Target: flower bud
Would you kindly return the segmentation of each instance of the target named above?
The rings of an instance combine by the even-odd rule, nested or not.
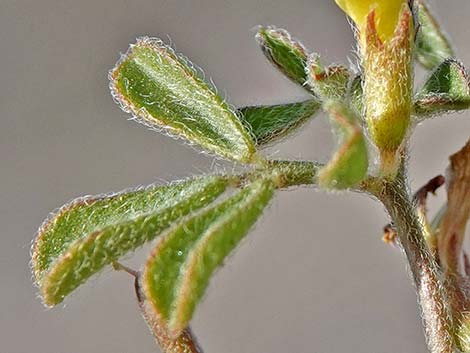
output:
[[[397,170],[399,163],[399,153],[407,134],[411,119],[411,105],[413,77],[412,66],[412,58],[414,41],[413,16],[407,0],[381,0],[371,1],[335,0],[338,4],[352,19],[358,26],[364,82],[364,102],[365,116],[369,134],[379,151],[381,159],[381,174],[386,175],[393,175]]]

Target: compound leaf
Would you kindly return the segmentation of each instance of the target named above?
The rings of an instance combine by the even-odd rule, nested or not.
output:
[[[171,134],[188,140],[199,145],[206,150],[212,152],[229,159],[245,163],[249,163],[253,161],[255,154],[254,143],[233,110],[204,81],[187,62],[175,54],[171,48],[163,44],[159,39],[145,37],[138,39],[137,43],[131,46],[110,74],[110,85],[113,96],[124,111],[131,113],[140,121],[148,125],[165,129]]]
[[[40,227],[32,252],[32,265],[35,278],[45,304],[50,306],[58,304],[72,291],[92,275],[128,252],[151,240],[180,218],[210,203],[225,190],[228,180],[221,176],[208,176],[183,181],[163,186],[153,186],[138,190],[120,193],[109,196],[88,197],[75,200],[64,206]]]
[[[270,179],[260,179],[248,185],[221,203],[208,209],[193,217],[189,218],[172,228],[158,244],[148,259],[141,277],[141,287],[146,298],[153,306],[156,316],[167,323],[169,334],[176,338],[188,324],[198,303],[203,295],[212,274],[247,233],[250,228],[255,222],[273,195],[274,185]]]
[[[307,101],[293,103],[274,105],[244,107],[239,110],[241,118],[251,132],[256,141],[257,145],[263,145],[279,139],[285,136],[300,126],[310,118],[314,116],[318,111],[321,105],[315,98]]]

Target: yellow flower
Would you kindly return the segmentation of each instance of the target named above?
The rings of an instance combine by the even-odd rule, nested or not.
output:
[[[355,22],[360,32],[364,32],[367,21],[367,17],[372,10],[375,10],[375,15],[377,32],[381,40],[385,42],[392,38],[394,32],[398,21],[403,4],[408,2],[408,0],[335,0],[339,7]]]

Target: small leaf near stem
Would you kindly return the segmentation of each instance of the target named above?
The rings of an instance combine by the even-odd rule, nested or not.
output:
[[[470,78],[463,64],[454,59],[447,59],[435,68],[430,74],[422,87],[414,98],[413,113],[416,122],[420,122],[425,119],[436,115],[436,114],[467,109],[470,107]]]
[[[329,161],[318,173],[318,184],[322,187],[328,189],[345,189],[357,186],[360,182],[364,180],[367,174],[368,164],[368,155],[367,146],[359,123],[359,119],[353,111],[343,104],[331,101],[325,104],[324,107],[329,114],[334,129],[338,135],[338,148]]]
[[[308,90],[305,86],[307,79],[306,68],[306,64],[308,53],[304,46],[298,41],[292,38],[292,37],[286,30],[270,26],[265,27],[260,27],[256,35],[256,38],[261,48],[267,59],[287,77]]]
[[[431,69],[443,62],[445,60],[455,55],[448,39],[440,27],[437,21],[423,0],[415,0],[418,13],[419,29],[416,46],[416,57],[420,64],[427,69]]]
[[[242,121],[251,133],[255,141],[257,146],[263,146],[275,142],[301,127],[306,122],[313,118],[320,109],[321,103],[316,99],[312,99],[301,102],[289,103],[284,104],[243,107],[239,109],[239,114]]]

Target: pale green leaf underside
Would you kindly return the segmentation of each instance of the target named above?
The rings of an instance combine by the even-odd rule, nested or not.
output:
[[[315,115],[318,111],[321,105],[315,98],[307,101],[293,103],[265,106],[252,106],[239,109],[241,118],[251,132],[256,141],[257,145],[261,145],[269,143],[284,137],[299,127]]]
[[[124,110],[131,113],[141,121],[148,125],[165,129],[170,134],[184,138],[191,142],[199,145],[206,150],[232,160],[248,163],[252,161],[255,153],[254,143],[234,112],[197,74],[195,70],[159,40],[146,38],[139,38],[137,43],[130,48],[110,74],[111,88],[114,97]]]
[[[332,189],[344,189],[356,186],[366,177],[368,168],[368,152],[366,142],[359,124],[359,120],[355,113],[341,103],[329,103],[324,106],[329,113],[332,124],[338,135],[338,147],[328,163],[319,171],[318,176],[319,185],[325,188]]]
[[[128,252],[151,240],[174,222],[187,214],[207,205],[224,191],[228,183],[225,177],[217,176],[206,176],[162,186],[153,186],[139,190],[120,193],[112,196],[94,197],[79,199],[64,207],[41,227],[34,246],[32,263],[35,277],[45,304],[54,305],[62,301],[66,296],[92,275]]]
[[[447,59],[435,68],[433,72],[430,74],[422,88],[419,91],[415,98],[414,106],[415,114],[420,116],[433,115],[437,113],[452,110],[457,110],[468,109],[470,106],[470,84],[468,75],[463,65],[455,59]]]
[[[177,225],[160,241],[146,263],[141,280],[145,296],[154,306],[156,314],[166,322],[170,333],[175,337],[187,326],[199,301],[208,285],[211,275],[246,234],[257,219],[273,195],[274,186],[272,180],[263,179],[253,182],[224,201]]]
[[[438,23],[422,0],[417,1],[418,13],[418,17],[420,25],[420,30],[418,33],[416,47],[416,58],[426,69],[431,69],[440,64],[441,62],[450,57],[454,57],[454,53],[448,40],[442,31]]]

